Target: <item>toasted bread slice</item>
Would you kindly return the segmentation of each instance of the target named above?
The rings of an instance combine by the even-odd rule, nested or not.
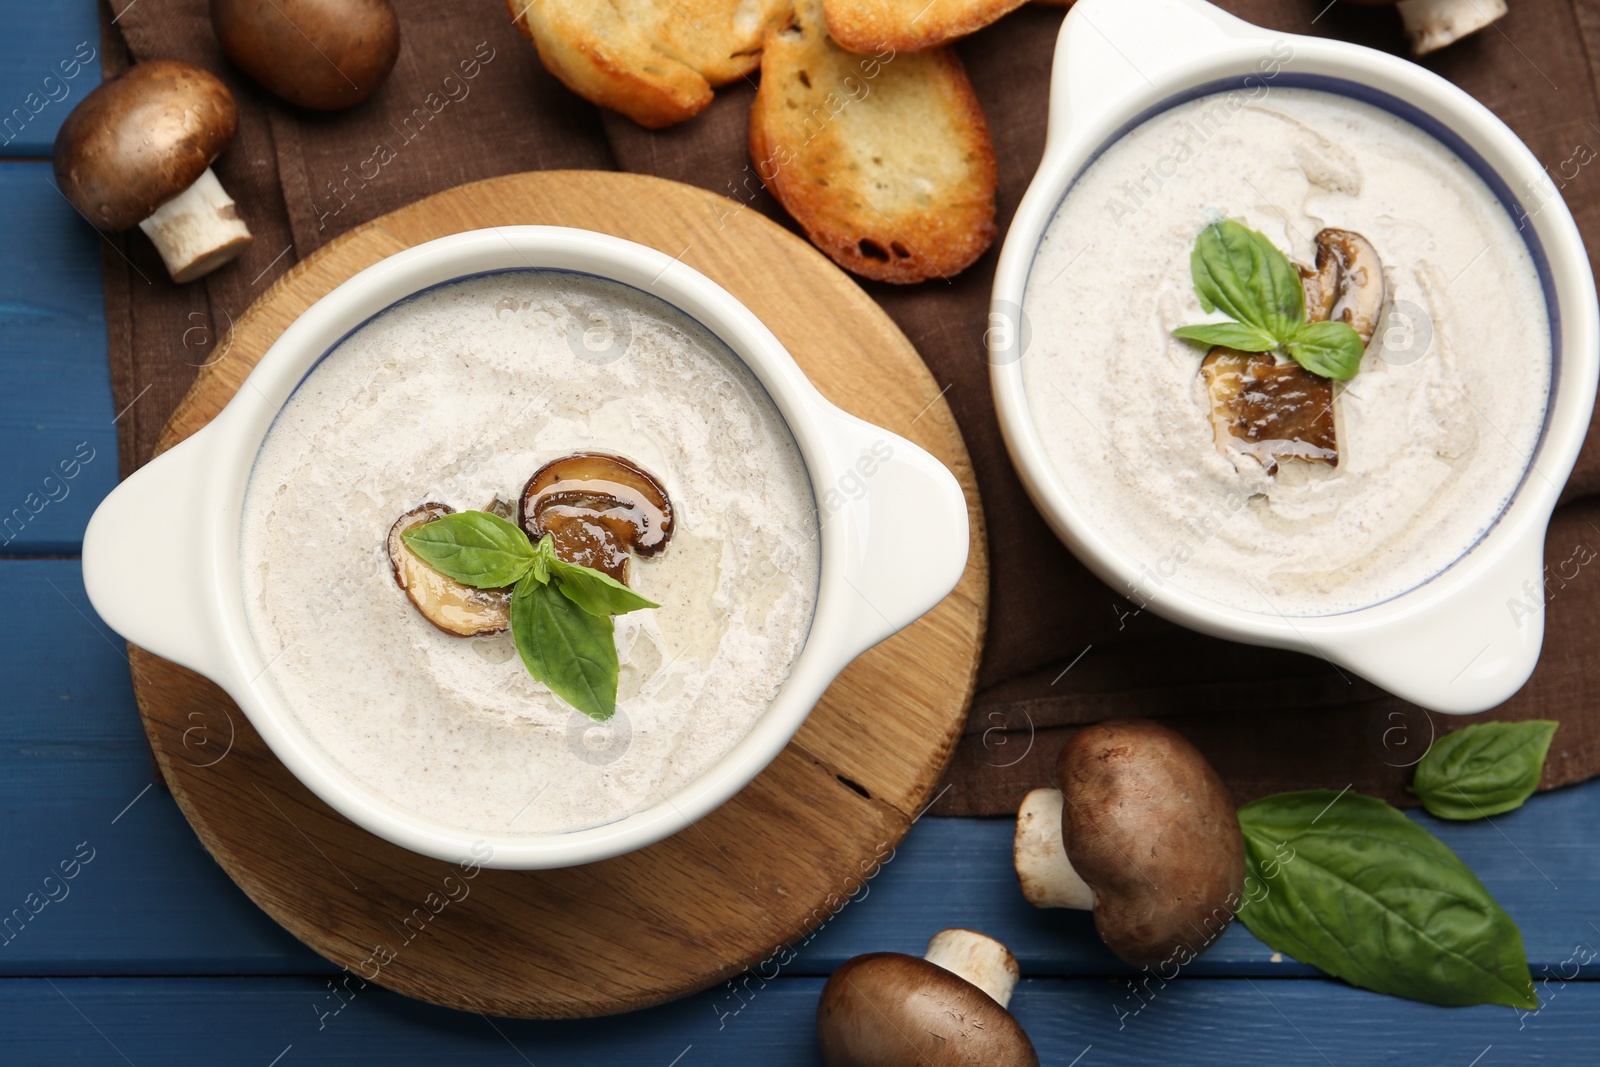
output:
[[[699,72],[713,88],[753,73],[759,66],[763,38],[790,10],[789,0],[613,0],[613,4],[625,22],[637,27],[653,42],[656,49]]]
[[[824,0],[825,15],[829,34],[844,48],[861,53],[875,53],[889,49],[899,52],[924,50],[950,42],[984,27],[1023,4],[1027,0]]]
[[[698,71],[661,51],[642,29],[625,21],[612,0],[507,0],[508,9],[519,28],[532,40],[545,67],[573,91],[594,103],[615,109],[647,127],[663,127],[691,118],[712,101],[712,87]]]
[[[961,64],[950,49],[862,57],[839,48],[826,34],[820,0],[800,0],[793,23],[767,36],[762,58],[761,80],[750,118],[750,151],[759,176],[817,245],[845,269],[876,280],[905,283],[952,275],[970,265],[993,241],[996,167],[987,123]]]
[[[506,0],[515,24],[533,41],[546,68],[581,97],[629,116],[645,127],[662,127],[689,119],[710,103],[713,87],[749,74],[758,67],[762,37],[788,12],[787,0]]]

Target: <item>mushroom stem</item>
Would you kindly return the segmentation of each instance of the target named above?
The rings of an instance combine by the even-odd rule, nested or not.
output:
[[[999,941],[977,932],[960,928],[941,931],[930,940],[924,956],[925,960],[953,973],[980,989],[1003,1008],[1007,1006],[1014,988],[1020,976],[1020,969],[1012,953]]]
[[[1035,908],[1073,908],[1089,910],[1094,907],[1094,893],[1074,869],[1067,856],[1063,828],[1064,794],[1056,788],[1040,788],[1028,793],[1020,806],[1014,842],[1014,861],[1024,898]]]
[[[1507,13],[1506,0],[1399,0],[1397,5],[1413,55],[1421,56],[1442,48],[1489,25]]]
[[[234,203],[209,166],[189,188],[165,203],[139,224],[157,248],[174,281],[182,283],[196,279],[236,257],[253,239],[246,225],[238,214]]]

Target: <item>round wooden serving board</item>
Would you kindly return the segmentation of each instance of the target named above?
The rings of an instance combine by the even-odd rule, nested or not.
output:
[[[516,174],[440,193],[343,235],[295,266],[239,319],[166,428],[159,447],[172,447],[220,412],[263,353],[302,311],[351,275],[408,246],[464,230],[511,224],[560,224],[616,234],[676,256],[730,290],[769,326],[825,395],[845,409],[914,440],[950,466],[966,490],[972,523],[970,563],[957,589],[928,615],[853,662],[833,684],[791,744],[751,785],[703,821],[652,847],[602,863],[555,871],[466,870],[405,851],[345,821],[289,774],[225,693],[200,676],[135,648],[132,662],[139,707],[161,771],[184,813],[216,860],[257,904],[302,941],[359,977],[436,1004],[506,1016],[581,1017],[635,1009],[691,993],[758,964],[824,921],[874,873],[930,799],[964,722],[982,646],[987,599],[985,541],[969,457],[939,386],[906,338],[855,284],[814,249],[757,213],[697,188],[638,175],[575,171]]]

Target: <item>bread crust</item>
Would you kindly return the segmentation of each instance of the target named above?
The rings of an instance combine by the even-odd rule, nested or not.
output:
[[[1027,0],[824,0],[825,17],[830,35],[844,48],[860,53],[874,52],[886,47],[902,52],[925,50],[945,44],[983,28],[1023,4]]]
[[[902,284],[958,274],[987,250],[995,237],[994,205],[996,166],[987,122],[960,61],[950,49],[862,56],[840,49],[825,33],[819,0],[802,0],[793,25],[768,35],[762,61],[762,78],[750,117],[749,150],[758,175],[816,245],[842,267],[867,278]]]

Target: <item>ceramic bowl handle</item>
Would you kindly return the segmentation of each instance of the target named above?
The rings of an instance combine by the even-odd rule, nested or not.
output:
[[[1073,137],[1098,127],[1100,118],[1120,111],[1126,99],[1149,91],[1153,81],[1193,61],[1214,56],[1219,48],[1237,40],[1264,41],[1277,37],[1200,0],[1078,0],[1064,20],[1053,61],[1046,155],[1065,150]]]
[[[1503,551],[1495,563],[1445,597],[1407,616],[1358,633],[1315,638],[1313,649],[1398,696],[1431,710],[1449,714],[1474,714],[1494,708],[1512,696],[1530,678],[1540,652],[1544,630],[1544,531],[1542,526],[1526,533],[1520,542]]]
[[[965,495],[953,474],[933,456],[906,439],[838,410],[830,413],[836,424],[832,437],[833,484],[817,486],[820,523],[846,523],[844,574],[852,603],[849,632],[840,639],[851,658],[882,641],[935,607],[955,586],[964,572],[969,552],[969,525]]]
[[[204,430],[138,469],[102,502],[89,521],[83,540],[82,563],[85,586],[93,607],[110,627],[134,645],[215,679],[221,678],[222,655],[213,579],[207,577],[209,554],[203,541],[212,524],[206,518],[208,503],[204,482],[209,433]]]

